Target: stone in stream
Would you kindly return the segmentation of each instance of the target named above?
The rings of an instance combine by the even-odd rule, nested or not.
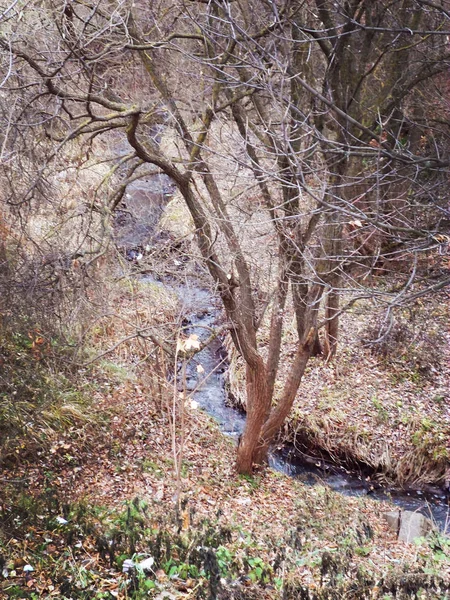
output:
[[[386,520],[390,529],[396,531],[399,540],[404,542],[411,543],[417,538],[424,537],[434,529],[434,525],[430,519],[417,512],[409,511],[400,511],[383,512],[383,516]]]

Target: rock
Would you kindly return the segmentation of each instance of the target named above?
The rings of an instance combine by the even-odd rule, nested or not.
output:
[[[417,538],[424,537],[434,528],[432,521],[418,512],[406,511],[390,511],[392,512],[383,513],[383,516],[386,520],[390,529],[396,532],[400,541],[411,543]]]
[[[190,378],[186,380],[186,391],[188,391],[190,392],[195,390],[197,386],[197,379],[195,378]]]
[[[426,536],[433,528],[433,524],[431,520],[419,513],[410,511],[403,511],[400,520],[400,527],[398,535],[398,540],[411,543],[417,538]]]
[[[401,512],[399,509],[398,511],[394,511],[383,513],[383,516],[387,522],[390,529],[394,531],[398,534],[399,529],[400,525],[400,518]]]

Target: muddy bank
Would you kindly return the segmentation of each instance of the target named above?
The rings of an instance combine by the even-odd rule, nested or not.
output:
[[[449,498],[449,465],[446,453],[442,453],[441,448],[434,452],[436,444],[430,442],[428,446],[410,444],[403,455],[393,458],[389,446],[389,440],[376,440],[375,435],[369,436],[363,427],[360,432],[351,422],[346,426],[341,422],[334,424],[328,414],[314,414],[298,418],[298,406],[296,413],[290,417],[276,443],[277,448],[283,448],[283,456],[295,465],[315,465],[327,472],[339,469],[347,473],[356,474],[360,480],[369,482],[363,485],[366,494],[375,489],[384,488],[392,491],[399,490],[440,498]],[[230,393],[229,402],[239,411],[244,410],[244,406],[238,394]],[[444,443],[443,434],[438,434],[437,444]],[[419,437],[420,429],[414,431],[409,437]]]

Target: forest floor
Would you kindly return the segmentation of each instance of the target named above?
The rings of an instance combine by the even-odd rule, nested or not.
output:
[[[169,382],[170,366],[159,363],[159,375],[145,360],[153,348],[132,333],[150,324],[169,337],[181,319],[176,296],[154,280],[143,284],[132,277],[101,291],[102,302],[115,310],[92,327],[92,344],[97,348],[95,366],[84,370],[90,405],[88,418],[50,437],[42,448],[28,454],[18,446],[18,460],[2,473],[0,500],[0,598],[124,599],[128,598],[252,600],[307,600],[433,598],[448,599],[450,587],[450,540],[437,532],[410,545],[399,541],[382,516],[393,507],[365,496],[357,498],[341,495],[320,484],[311,487],[266,467],[248,478],[235,474],[235,442],[221,433],[216,423],[193,404],[186,403],[184,425],[179,417],[174,428],[172,423],[174,391]],[[412,463],[408,450],[421,449],[417,457],[426,466],[437,452],[430,477],[423,468],[417,482],[436,483],[442,479],[448,455],[447,368],[437,339],[447,324],[443,298],[437,296],[432,310],[437,333],[423,349],[423,335],[410,338],[398,336],[395,365],[391,354],[379,355],[361,345],[374,316],[359,308],[344,319],[342,343],[336,363],[328,364],[319,358],[313,360],[301,388],[296,409],[286,433],[286,439],[324,449],[339,462],[344,454],[358,460],[381,453],[380,440],[389,445],[389,465],[396,464],[403,455]],[[173,278],[181,268],[177,257],[170,256]],[[239,385],[239,365],[232,361],[230,368]],[[175,454],[181,455],[181,467],[177,479]],[[434,345],[438,350],[436,362],[428,360]],[[396,472],[384,470],[384,476],[394,481]],[[284,346],[288,355],[292,340],[287,336]],[[422,372],[422,365],[431,365],[431,372]],[[412,346],[418,356],[410,360]]]
[[[237,476],[234,469],[235,443],[221,433],[211,418],[196,408],[187,405],[184,428],[177,422],[175,448],[185,439],[179,481],[174,474],[174,439],[171,432],[172,392],[169,386],[159,391],[152,380],[122,356],[120,361],[103,362],[90,376],[92,410],[89,421],[55,437],[47,451],[38,451],[2,474],[0,557],[3,576],[0,586],[0,598],[108,598],[154,598],[159,600],[179,598],[261,599],[406,598],[447,598],[450,587],[450,540],[436,533],[411,545],[398,541],[395,532],[390,531],[382,515],[390,506],[367,497],[347,498],[321,485],[310,487],[268,468],[247,477]],[[147,571],[138,566],[124,574],[127,559],[138,563],[151,558]]]

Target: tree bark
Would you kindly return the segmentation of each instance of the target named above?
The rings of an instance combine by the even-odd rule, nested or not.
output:
[[[311,356],[317,331],[312,327],[303,343],[299,345],[296,355],[286,382],[282,396],[275,407],[272,410],[262,429],[259,441],[254,451],[253,460],[254,464],[262,464],[267,462],[268,453],[270,446],[291,410],[299,387],[308,362]]]
[[[255,365],[247,365],[246,372],[247,415],[245,428],[238,446],[237,455],[236,466],[238,473],[245,474],[251,474],[254,462],[254,458],[256,451],[262,428],[267,418],[270,407],[271,398],[268,385],[266,369],[261,358]]]
[[[329,360],[334,356],[337,350],[339,323],[338,313],[339,309],[339,292],[333,288],[328,294],[325,307],[325,316],[326,320],[325,331],[326,342],[325,346],[326,350],[326,354],[325,358]]]
[[[288,376],[281,397],[268,415],[262,428],[260,438],[254,452],[253,460],[255,464],[261,464],[267,461],[268,450],[279,430],[290,412],[307,365],[312,353],[317,333],[316,328],[319,304],[325,287],[319,283],[312,286],[308,298],[308,315],[307,319],[308,327],[308,332],[299,343],[294,360],[290,368]]]

